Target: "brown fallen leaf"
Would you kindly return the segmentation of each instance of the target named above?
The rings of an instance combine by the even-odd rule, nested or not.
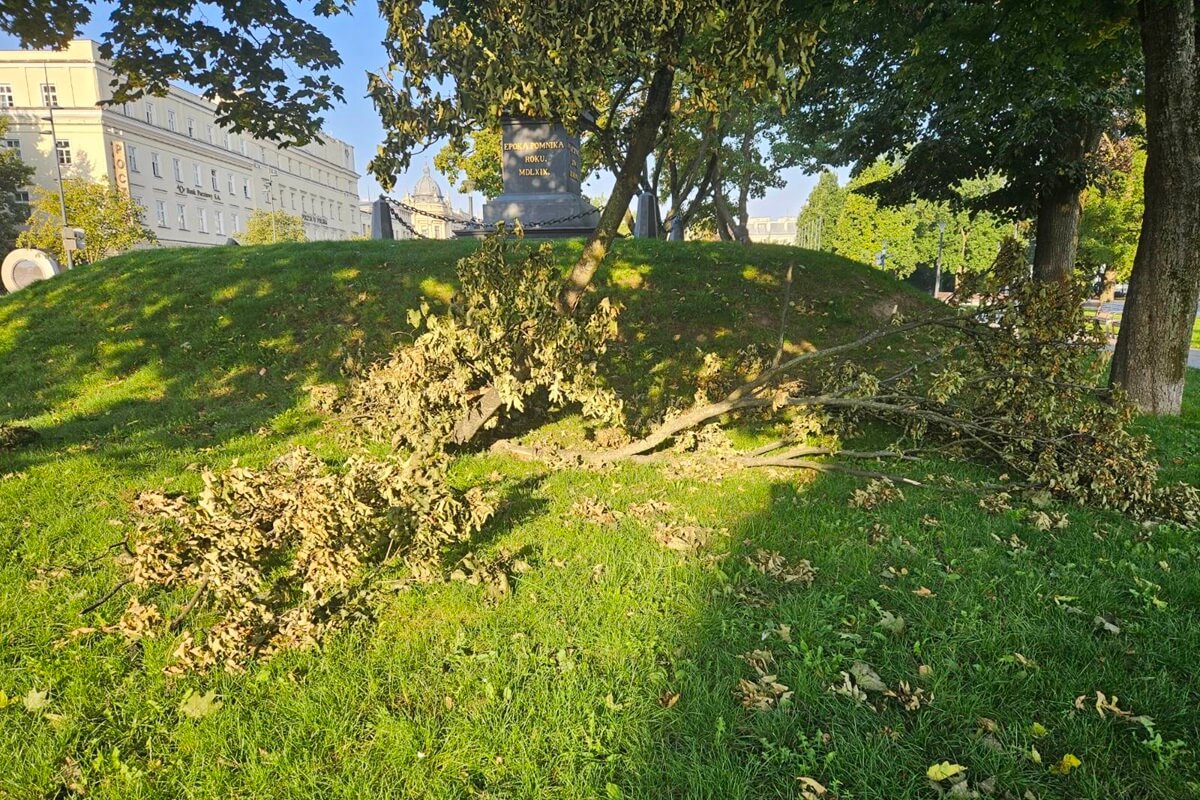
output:
[[[681,697],[680,693],[676,692],[667,692],[660,696],[658,700],[659,705],[664,708],[667,709],[674,707]]]
[[[917,589],[912,591],[913,594],[922,598],[932,598],[937,596],[935,592],[924,586],[922,586]]]

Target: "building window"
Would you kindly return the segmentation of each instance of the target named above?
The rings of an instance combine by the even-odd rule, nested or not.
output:
[[[194,138],[195,134],[195,122],[194,118],[189,117],[187,120],[187,134],[189,138]]]
[[[135,196],[131,199],[136,203],[138,207],[144,210],[146,206],[143,198]]]
[[[230,134],[227,132],[225,132],[223,138],[224,144],[224,148],[228,150],[230,149]]]
[[[219,192],[219,186],[217,170],[212,168],[210,171],[210,178],[212,187],[214,192]]]
[[[4,140],[4,145],[6,149],[15,151],[19,159],[21,153],[20,139],[10,138]]]
[[[229,172],[227,182],[228,194],[232,197],[236,194],[235,184],[235,178],[233,174]]]
[[[147,123],[152,124],[156,124],[155,108],[152,102],[146,102],[145,107],[145,118]]]
[[[245,139],[241,139],[239,143],[240,151],[243,156],[247,156],[247,145]]]
[[[245,198],[249,199],[251,198],[250,183],[249,178],[243,178],[243,194]]]
[[[183,183],[182,174],[181,159],[172,158],[174,180],[178,183]]]
[[[186,206],[182,204],[177,204],[177,224],[180,230],[187,230]]]
[[[199,163],[193,163],[193,171],[194,185],[198,187],[202,186],[201,167]]]
[[[167,114],[167,126],[171,132],[176,132],[176,115],[174,110],[168,109]]]
[[[293,190],[290,194],[291,202],[291,207],[293,211],[296,210],[296,194]]]
[[[48,107],[59,107],[59,105],[56,88],[54,84],[45,84],[41,84],[42,104]]]
[[[165,201],[160,200],[156,200],[156,217],[159,227],[167,228]]]
[[[198,212],[199,224],[199,231],[202,233],[208,233],[208,221],[207,210],[204,208],[200,208]]]
[[[214,137],[214,133],[213,129],[211,125],[207,126],[207,137],[210,144],[215,144]]]
[[[225,232],[223,212],[218,209],[215,213],[216,233],[224,236]]]
[[[9,108],[14,107],[15,104],[12,86],[8,84],[0,84],[0,107],[5,108]]]
[[[151,152],[151,163],[153,176],[161,179],[161,169],[159,155],[157,152]]]
[[[133,172],[140,172],[137,165],[137,154],[136,147],[131,145],[126,145],[126,152],[128,169]]]
[[[232,215],[232,226],[234,233],[238,232],[240,228],[240,216],[236,213]]]
[[[56,140],[56,151],[59,165],[70,165],[72,162],[72,157],[69,140]]]
[[[16,202],[21,205],[28,206],[31,201],[30,193],[26,190],[17,190],[15,193]]]

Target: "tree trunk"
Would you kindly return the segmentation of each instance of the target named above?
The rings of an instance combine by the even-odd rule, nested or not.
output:
[[[1116,270],[1110,266],[1105,265],[1101,276],[1100,289],[1098,295],[1098,301],[1102,303],[1112,302],[1115,298],[1116,276]]]
[[[1200,17],[1195,1],[1144,0],[1138,5],[1146,80],[1147,161],[1145,171],[1145,211],[1123,316],[1110,374],[1110,383],[1123,387],[1144,412],[1163,415],[1180,413],[1190,338],[1200,295],[1200,137],[1200,54],[1197,50],[1197,27]]]
[[[665,62],[656,70],[647,91],[646,101],[634,124],[624,161],[618,174],[611,195],[601,215],[600,221],[559,292],[557,303],[559,311],[566,314],[572,313],[604,258],[642,178],[647,158],[656,144],[659,129],[669,110],[676,68],[669,62]]]
[[[1038,198],[1037,221],[1033,273],[1035,280],[1049,282],[1067,282],[1072,275],[1077,251],[1079,222],[1081,215],[1080,190],[1065,186],[1044,189]]]
[[[747,130],[743,133],[740,151],[742,159],[743,170],[738,189],[738,216],[734,233],[738,241],[744,245],[749,245],[751,241],[748,228],[749,213],[748,208],[749,191],[752,177],[751,160],[756,129],[756,122],[751,119]]]

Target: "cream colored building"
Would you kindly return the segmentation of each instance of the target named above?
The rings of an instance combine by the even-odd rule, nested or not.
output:
[[[783,217],[774,219],[767,217],[748,217],[747,222],[747,230],[752,242],[757,243],[763,243],[795,245],[797,238],[797,217]]]
[[[128,186],[129,193],[146,209],[145,222],[163,245],[217,245],[242,232],[251,211],[280,209],[303,218],[309,240],[347,239],[360,231],[358,183],[352,146],[326,135],[323,142],[282,150],[272,143],[225,131],[215,121],[216,105],[191,92],[173,86],[165,97],[153,97],[118,106],[97,106],[112,95],[108,87],[113,75],[94,42],[76,39],[64,51],[0,51],[0,109],[10,120],[3,145],[18,148],[23,160],[35,169],[36,185],[57,191],[56,160],[64,178],[80,177]],[[55,135],[51,136],[49,118],[52,105]]]
[[[465,222],[469,219],[467,215],[454,210],[446,199],[440,187],[431,175],[429,166],[425,165],[422,177],[416,183],[411,192],[403,196],[402,202],[408,209],[401,207],[398,211],[402,218],[420,237],[434,239],[448,239],[454,236],[453,230],[458,223]],[[417,238],[409,228],[398,222],[394,222],[394,232],[397,239]]]

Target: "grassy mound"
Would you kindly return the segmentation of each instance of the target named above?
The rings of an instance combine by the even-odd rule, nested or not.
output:
[[[108,556],[130,528],[129,502],[140,489],[196,492],[199,466],[260,465],[298,443],[335,462],[344,451],[312,407],[306,386],[340,379],[344,363],[372,360],[406,336],[405,311],[422,301],[449,302],[454,263],[473,242],[356,242],[134,253],[0,298],[0,424],[29,426],[38,437],[0,454],[0,796],[121,797],[791,797],[817,781],[839,798],[936,797],[925,770],[943,760],[966,766],[968,790],[1047,797],[1185,797],[1200,787],[1200,718],[1194,665],[1200,656],[1200,544],[1181,530],[1138,528],[1116,517],[1067,508],[1068,527],[1042,532],[1015,511],[989,514],[972,499],[923,490],[872,511],[850,507],[852,478],[787,474],[677,475],[643,465],[598,472],[556,472],[490,455],[463,457],[455,467],[462,480],[493,480],[507,504],[474,545],[477,554],[520,553],[530,565],[506,600],[486,604],[487,587],[458,581],[395,594],[377,624],[355,627],[314,652],[286,654],[243,675],[163,675],[175,643],[158,639],[127,645],[120,638],[77,631],[112,623],[124,605],[123,595],[81,617],[120,577]],[[842,342],[925,299],[865,266],[795,248],[622,241],[596,288],[623,303],[621,344],[611,350],[609,371],[621,392],[647,410],[692,392],[689,378],[704,354],[775,344],[783,273],[797,265],[787,337],[793,349]],[[1200,481],[1200,399],[1192,386],[1183,418],[1150,426],[1171,478]],[[897,698],[869,691],[865,702],[834,690],[858,661],[870,665]],[[793,581],[759,550],[815,567],[814,582]],[[756,663],[786,687],[766,711],[754,707],[764,688]],[[1053,769],[1069,753],[1082,763],[1064,775]],[[1097,712],[1097,690],[1121,710]],[[556,244],[565,265],[580,245]],[[579,427],[567,418],[552,425],[561,434]]]

